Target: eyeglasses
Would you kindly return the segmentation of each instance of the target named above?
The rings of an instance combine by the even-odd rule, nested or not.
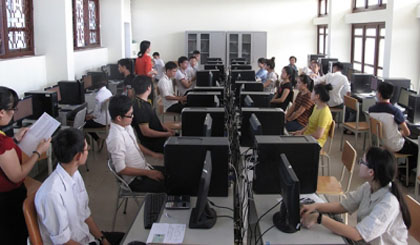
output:
[[[362,159],[364,158],[360,158],[358,162],[359,165],[363,164],[364,165],[368,167],[369,168],[371,168],[368,162],[364,160]]]
[[[14,112],[18,111],[18,108],[16,107],[14,108],[7,109],[7,111],[14,111]]]
[[[134,114],[130,114],[132,115],[124,115],[121,117],[128,118],[134,118]]]

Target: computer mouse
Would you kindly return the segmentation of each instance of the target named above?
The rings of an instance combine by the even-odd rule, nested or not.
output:
[[[129,245],[146,245],[146,243],[139,241],[132,241],[127,244]]]

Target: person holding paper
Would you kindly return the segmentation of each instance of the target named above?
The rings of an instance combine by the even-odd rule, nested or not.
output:
[[[29,158],[24,162],[22,162],[22,150],[15,144],[21,141],[28,129],[23,127],[13,138],[7,136],[0,130],[0,222],[0,239],[2,244],[26,244],[28,234],[23,214],[22,208],[23,202],[26,197],[26,188],[23,182],[26,177],[42,154],[49,148],[51,139],[43,139],[38,145]],[[0,87],[0,126],[8,125],[12,119],[15,112],[18,101],[18,97],[15,91],[6,87]]]

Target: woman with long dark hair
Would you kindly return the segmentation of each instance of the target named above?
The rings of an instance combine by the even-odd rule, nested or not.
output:
[[[29,173],[42,154],[47,151],[50,144],[50,139],[41,141],[38,145],[36,149],[28,159],[24,162],[22,160],[22,152],[15,142],[21,141],[28,129],[23,127],[13,138],[6,136],[4,132],[0,130],[0,238],[1,244],[26,244],[26,240],[28,235],[22,209],[23,202],[26,197],[26,188],[23,182],[25,178]],[[9,88],[0,86],[0,126],[4,126],[8,125],[17,109],[18,97],[15,91]]]
[[[267,92],[274,93],[275,89],[275,84],[278,79],[277,75],[275,72],[275,57],[270,58],[272,59],[267,59],[266,62],[267,78],[265,82],[263,82],[264,91]]]
[[[280,84],[274,97],[271,101],[271,106],[275,107],[279,107],[283,109],[283,111],[286,111],[286,109],[289,104],[289,103],[293,101],[294,92],[293,91],[293,85],[295,82],[295,77],[294,72],[292,68],[288,66],[284,66],[282,70],[281,77],[282,82]]]
[[[340,203],[317,203],[309,205],[304,205],[301,210],[302,222],[304,226],[311,228],[316,222],[323,225],[335,233],[355,241],[363,240],[371,244],[407,244],[408,232],[407,232],[411,225],[411,221],[409,211],[405,202],[404,197],[395,181],[397,169],[392,153],[385,149],[376,147],[371,147],[360,161],[359,177],[367,181],[356,190],[347,194],[347,198]],[[357,226],[352,226],[343,224],[332,219],[327,216],[323,216],[322,213],[352,213],[357,211]]]
[[[149,54],[151,50],[151,45],[150,41],[145,40],[140,43],[140,50],[138,54],[138,58],[136,59],[135,66],[135,73],[138,75],[144,75],[150,77],[158,73],[152,69],[153,67],[152,60]]]

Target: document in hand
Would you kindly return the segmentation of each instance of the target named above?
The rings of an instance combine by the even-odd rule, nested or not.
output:
[[[39,143],[42,139],[46,139],[50,138],[55,131],[60,125],[60,123],[48,114],[44,112],[40,118],[30,127],[19,144],[19,146],[26,155],[31,156],[33,151],[35,151]]]
[[[185,224],[177,224],[157,223],[153,223],[152,227],[151,229],[147,240],[147,244],[182,244],[184,238],[186,226]]]

